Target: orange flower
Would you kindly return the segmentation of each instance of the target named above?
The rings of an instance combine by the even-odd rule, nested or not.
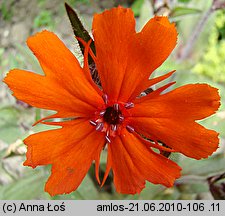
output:
[[[166,17],[153,17],[139,33],[135,33],[135,20],[131,10],[118,7],[94,16],[93,27],[93,32],[96,50],[94,58],[102,84],[102,90],[92,81],[88,66],[88,55],[90,42],[86,45],[83,68],[81,68],[76,58],[52,32],[44,31],[29,38],[27,44],[39,61],[45,76],[22,70],[16,69],[10,71],[4,81],[10,88],[16,98],[36,107],[57,111],[57,113],[39,121],[44,124],[62,126],[60,128],[31,135],[23,141],[28,146],[27,159],[23,165],[34,167],[41,165],[52,164],[52,173],[46,184],[45,190],[52,195],[69,193],[78,187],[88,171],[93,161],[95,161],[96,177],[100,184],[98,173],[101,152],[107,143],[108,154],[107,165],[104,178],[101,184],[103,185],[111,168],[113,172],[115,188],[118,192],[131,194],[140,193],[145,186],[145,180],[170,187],[180,175],[180,168],[177,164],[152,149],[180,152],[189,157],[197,159],[205,158],[212,154],[218,147],[218,133],[207,129],[195,122],[213,114],[218,108],[220,98],[216,89],[206,84],[189,84],[164,94],[161,92],[174,83],[168,84],[150,93],[144,97],[138,97],[145,89],[169,77],[174,72],[152,79],[148,79],[152,72],[164,62],[176,45],[177,33],[174,24],[169,23]],[[44,120],[52,118],[73,118],[72,120],[57,122],[48,122]],[[165,143],[169,148],[159,145],[158,141]]]

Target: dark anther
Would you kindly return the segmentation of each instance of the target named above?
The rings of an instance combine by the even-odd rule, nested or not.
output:
[[[103,116],[104,121],[110,124],[111,124],[115,125],[120,123],[120,117],[122,114],[120,110],[118,109],[117,111],[117,107],[113,107],[115,106],[106,108],[105,114]]]
[[[120,123],[124,121],[124,116],[120,115],[119,118]]]
[[[116,131],[117,129],[117,125],[111,125],[111,129],[112,131]]]
[[[106,105],[108,102],[108,96],[105,94],[103,94],[102,97]]]
[[[123,106],[127,109],[129,109],[134,107],[134,103],[130,102],[128,102]]]
[[[145,96],[154,91],[153,89],[149,87],[149,88],[142,92],[139,96],[140,97],[141,97]]]
[[[117,112],[119,109],[119,104],[114,104],[113,107]]]
[[[104,110],[100,111],[100,114],[99,114],[101,117],[104,116],[104,115],[106,111]]]
[[[104,126],[105,125],[101,122],[99,123],[97,123],[96,130],[97,131],[102,131],[102,130]]]
[[[98,125],[97,124],[94,120],[90,120],[90,124],[94,126]]]
[[[128,131],[128,132],[133,133],[135,131],[133,127],[129,125],[127,125],[126,128]]]
[[[110,136],[105,136],[106,141],[109,143],[111,143],[111,141],[109,137]]]

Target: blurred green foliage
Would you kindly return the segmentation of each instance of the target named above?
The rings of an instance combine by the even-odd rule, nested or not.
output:
[[[134,3],[132,5],[132,9],[134,13],[135,17],[140,15],[141,7],[143,6],[144,0],[138,0],[134,1]]]
[[[67,3],[73,6],[80,3],[84,4],[88,4],[91,2],[88,0],[68,0]]]
[[[43,12],[42,10],[36,18],[35,17],[34,23],[34,27],[37,28],[45,26],[47,26],[51,28],[52,28],[54,24],[53,19],[52,20],[53,15],[51,11],[43,10]]]
[[[205,46],[205,52],[203,56],[201,57],[200,62],[197,63],[193,70],[198,73],[208,76],[214,80],[214,81],[225,82],[225,11],[219,11],[217,14],[215,21],[215,25],[214,25],[211,33],[207,42],[206,41],[207,46]]]
[[[10,21],[13,15],[13,11],[12,7],[9,6],[12,4],[13,0],[7,0],[9,1],[4,1],[0,3],[0,16],[2,16],[3,20],[8,21]]]
[[[30,134],[49,129],[53,129],[45,125],[38,125],[32,128],[32,124],[39,118],[50,114],[50,111],[36,109],[20,103],[13,98],[6,86],[1,86],[0,99],[0,193],[0,199],[196,199],[212,197],[209,190],[208,179],[210,176],[225,172],[225,155],[224,151],[225,129],[225,87],[224,83],[225,79],[225,11],[217,11],[215,16],[208,17],[210,25],[206,25],[201,37],[197,42],[190,58],[185,61],[180,63],[178,60],[182,48],[192,33],[193,29],[202,15],[208,8],[204,5],[209,5],[210,0],[178,0],[175,5],[171,5],[169,13],[171,20],[176,21],[179,34],[178,46],[170,57],[157,71],[157,75],[176,69],[176,87],[189,83],[195,83],[204,82],[216,87],[219,89],[222,103],[220,109],[215,115],[200,122],[204,126],[216,130],[220,133],[221,146],[221,150],[212,155],[210,158],[198,161],[186,157],[180,154],[172,154],[171,159],[175,161],[183,168],[182,173],[182,177],[175,182],[175,186],[171,188],[166,188],[160,185],[154,185],[147,182],[146,187],[140,194],[134,195],[125,195],[117,194],[113,185],[112,179],[113,179],[111,172],[107,184],[101,189],[97,183],[93,174],[94,166],[92,166],[89,173],[76,191],[70,194],[51,197],[44,191],[44,185],[50,173],[51,166],[40,167],[33,169],[25,167],[22,164],[25,159],[25,147],[22,140]],[[24,45],[16,44],[17,55],[10,54],[7,59],[3,58],[6,48],[0,48],[0,53],[1,67],[15,68],[30,68],[37,73],[42,73],[37,61],[31,52]],[[135,0],[132,7],[137,18],[137,28],[140,29],[153,15],[153,8],[149,0]],[[44,8],[48,0],[38,0],[40,11],[34,21],[34,28],[44,27],[48,29],[54,28],[54,16],[62,16]],[[3,18],[9,21],[12,13],[13,9],[1,5],[0,9]],[[106,166],[106,161],[107,151],[102,152],[101,170],[103,173]],[[78,3],[84,3],[88,8],[89,0],[70,0],[67,2],[74,5]],[[2,78],[4,73],[1,71]]]

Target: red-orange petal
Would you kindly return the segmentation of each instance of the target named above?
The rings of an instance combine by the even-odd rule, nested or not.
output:
[[[131,194],[140,193],[145,186],[145,180],[149,181],[155,184],[162,184],[168,187],[173,186],[174,180],[180,176],[180,167],[176,164],[170,160],[156,153],[149,148],[137,138],[132,134],[128,132],[125,128],[120,137],[116,137],[114,141],[110,145],[112,161],[112,167],[114,178],[114,182],[117,192],[122,193]]]
[[[100,14],[95,15],[93,20],[93,24],[92,28],[95,42],[96,52],[96,61],[98,72],[99,73],[104,92],[108,95],[111,100],[117,100],[122,84],[125,71],[128,64],[129,53],[128,52],[129,48],[129,44],[132,40],[135,34],[135,21],[134,16],[132,10],[119,7],[104,11]]]
[[[143,89],[145,90],[150,87],[151,87],[156,84],[168,78],[174,74],[175,72],[175,70],[172,71],[167,73],[158,77],[157,77],[150,79],[143,80],[143,81],[142,85],[137,86],[136,90],[134,91],[130,97],[130,101],[134,100],[132,99],[134,98],[141,94],[142,91],[143,93]]]
[[[144,97],[135,100],[135,107],[131,111],[132,116],[137,117],[164,118],[168,118],[177,119],[182,121],[183,119],[190,120],[199,120],[209,116],[215,113],[218,109],[220,105],[220,97],[218,93],[218,89],[214,88],[207,84],[187,84],[169,92],[161,95],[155,96],[154,92],[151,93]]]
[[[142,134],[147,137],[150,137],[151,139],[155,139],[164,143],[168,146],[174,149],[175,151],[180,152],[189,157],[197,159],[206,158],[212,154],[218,147],[219,141],[218,137],[218,133],[212,130],[207,129],[197,123],[193,121],[186,121],[184,120],[180,121],[170,118],[171,119],[165,118],[152,118],[136,117],[131,120],[131,123],[137,132]]]
[[[60,83],[60,85],[68,91],[75,95],[75,96],[85,100],[89,96],[88,101],[94,103],[96,96],[96,91],[92,88],[93,80],[88,80],[85,73],[80,66],[78,61],[74,55],[71,52],[55,34],[51,32],[45,30],[32,36],[28,38],[27,43],[29,47],[33,52],[37,58],[42,68],[45,73],[47,78],[55,80]],[[86,95],[83,95],[83,92],[86,92]]]
[[[140,87],[143,83],[143,81],[148,79],[152,72],[163,63],[163,62],[168,56],[176,45],[177,33],[174,24],[170,24],[166,17],[155,17],[148,22],[140,33],[135,33],[135,19],[131,10],[120,7],[106,11],[101,14],[95,15],[93,22],[93,33],[95,41],[97,60],[97,67],[105,93],[114,101],[118,100],[126,102],[128,100],[133,100],[133,92],[141,92]],[[145,90],[146,86],[144,85],[142,90]]]
[[[57,162],[53,164],[52,169],[52,173],[48,180],[46,184],[45,189],[49,194],[53,196],[58,194],[69,193],[77,189],[83,179],[87,173],[90,167],[92,162],[95,158],[99,151],[101,151],[105,142],[105,137],[98,134],[94,132],[88,136],[74,147],[70,152],[63,156],[59,158]],[[93,144],[93,139],[95,141]]]
[[[136,34],[135,39],[130,46],[128,67],[124,76],[124,81],[121,90],[119,98],[122,101],[132,101],[137,95],[132,95],[133,92],[137,91],[141,92],[141,87],[146,80],[147,80],[154,70],[158,68],[167,58],[175,47],[177,39],[177,32],[174,24],[170,23],[167,17],[160,16],[156,16],[149,20],[142,30],[142,31]],[[142,90],[146,90],[144,85]]]
[[[89,64],[88,60],[89,54],[90,54],[93,59],[93,61],[94,61],[96,57],[94,55],[91,49],[90,50],[90,45],[92,41],[93,40],[89,40],[89,42],[87,43],[82,39],[81,38],[77,38],[84,46],[85,47],[84,54],[83,72],[84,72],[86,77],[90,82],[95,90],[101,95],[102,95],[102,92],[98,86],[93,82],[92,78]]]
[[[38,59],[45,73],[45,76],[43,76],[26,71],[16,69],[9,72],[4,80],[4,81],[10,88],[14,92],[14,96],[23,101],[31,105],[36,107],[58,111],[61,116],[59,117],[84,116],[89,116],[103,101],[100,94],[94,87],[95,85],[91,79],[87,79],[85,71],[83,71],[74,55],[70,52],[56,35],[47,31],[43,31],[36,34],[28,39],[27,43]]]
[[[89,104],[89,91],[79,90],[83,93],[83,98],[76,97],[74,93],[67,91],[60,83],[53,79],[27,71],[16,69],[9,72],[5,78],[4,81],[9,87],[12,90],[13,94],[16,98],[36,107],[46,109],[53,110],[58,112],[58,117],[88,116],[92,115],[95,111],[97,106],[103,102],[100,96],[96,93],[91,94],[90,97],[92,96],[96,99],[95,103],[90,100]],[[78,83],[76,87],[80,88]]]
[[[41,132],[28,136],[24,141],[27,146],[26,160],[24,163],[25,166],[30,166],[34,168],[37,166],[42,165],[52,164],[56,160],[57,160],[60,155],[64,155],[64,153],[69,152],[77,142],[81,141],[85,137],[92,132],[93,128],[89,123],[87,119],[77,119],[77,120],[61,122],[53,123],[53,125],[62,126],[62,128],[54,129]]]
[[[151,93],[143,99],[141,98],[138,104],[131,110],[132,116],[129,120],[131,125],[135,128],[136,131],[144,135],[155,139],[164,143],[175,150],[185,154],[186,156],[198,159],[205,158],[212,154],[218,147],[219,140],[218,139],[218,133],[212,130],[207,129],[195,122],[195,120],[202,119],[214,113],[218,108],[220,104],[219,101],[220,98],[216,89],[206,84],[189,84],[176,89],[166,94],[160,95],[156,97],[151,97]]]
[[[78,187],[88,171],[88,170],[92,163],[100,153],[105,143],[105,139],[104,134],[96,131],[94,129],[87,120],[77,119],[78,120],[58,123],[58,125],[62,125],[62,128],[38,133],[30,136],[24,140],[25,144],[28,146],[27,159],[24,164],[25,165],[35,167],[39,165],[43,165],[52,164],[52,173],[46,185],[45,190],[52,196],[57,194],[70,193]]]

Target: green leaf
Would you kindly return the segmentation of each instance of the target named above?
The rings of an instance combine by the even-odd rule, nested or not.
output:
[[[14,108],[9,106],[5,107],[0,108],[0,139],[4,142],[9,143],[13,142],[17,139],[22,135],[22,132],[17,124],[19,116],[19,112]]]
[[[198,14],[202,12],[201,10],[194,8],[180,7],[176,7],[172,9],[170,17],[176,17],[186,15],[194,14]]]
[[[143,190],[138,196],[138,194],[134,195],[128,195],[126,199],[147,200],[155,199],[154,198],[155,196],[160,193],[164,191],[165,189],[166,188],[160,185],[155,185],[151,183],[147,182],[146,181],[146,186]]]
[[[147,182],[146,181],[146,186],[140,194],[141,195],[135,194],[137,195],[129,195],[125,198],[128,199],[145,200],[156,200],[154,199],[161,200],[167,200],[178,199],[179,195],[179,192],[176,187],[168,188],[165,187],[161,185],[155,185],[151,183]]]
[[[14,125],[8,125],[4,126],[0,126],[0,139],[7,143],[11,143],[13,142],[22,136],[22,132],[18,126]]]
[[[190,2],[190,0],[177,0],[182,3],[186,3]]]
[[[162,192],[158,194],[153,198],[156,200],[177,200],[179,198],[180,194],[180,193],[176,187],[171,187],[173,188],[167,188]]]
[[[35,17],[34,22],[34,27],[36,28],[44,26],[48,26],[48,28],[53,28],[54,24],[53,17],[52,19],[53,15],[51,11],[44,10],[42,11],[38,14],[39,15]]]
[[[151,4],[149,0],[144,0],[143,4],[141,6],[140,13],[139,22],[137,24],[137,31],[138,31],[143,28],[143,27],[149,20],[151,18],[154,16],[153,11],[152,5]]]
[[[209,192],[209,188],[207,182],[201,182],[197,183],[198,182],[194,183],[187,183],[179,185],[179,189],[182,194],[197,194],[202,193]]]
[[[224,163],[225,165],[225,158],[223,154],[216,154],[206,159],[198,160],[193,159],[189,158],[185,158],[179,162],[179,165],[183,168],[182,171],[182,175],[189,175],[206,176],[212,173],[224,172],[225,170]]]
[[[94,185],[94,184],[89,175],[86,175],[86,176],[82,183],[78,189],[77,192],[82,195],[83,198],[87,200],[88,200],[92,199],[91,200],[99,198],[98,197],[98,192],[95,186]]]
[[[35,199],[42,198],[46,196],[44,190],[44,186],[46,179],[43,172],[37,171],[33,171],[32,174],[22,178],[5,186],[3,186],[0,190],[0,198],[6,200],[16,200]]]
[[[41,109],[37,108],[35,110],[35,121],[37,121],[41,119]]]
[[[221,97],[221,101],[225,101],[225,88],[223,85],[216,82],[204,76],[199,74],[195,74],[187,70],[181,71],[178,70],[175,74],[176,74],[175,80],[176,82],[175,86],[173,88],[187,84],[192,83],[206,83],[214,87],[219,89],[219,93]],[[225,137],[225,129],[224,131],[225,125],[225,114],[224,110],[225,108],[225,104],[221,103],[219,110],[216,114],[198,122],[202,125],[210,129],[217,130],[215,131],[219,132],[221,137]]]
[[[0,110],[0,125],[5,123],[9,123],[14,121],[13,120],[17,119],[19,115],[18,111],[12,107],[8,106],[4,106],[6,107],[1,107]]]
[[[87,42],[92,39],[91,38],[88,32],[84,27],[79,18],[76,12],[66,3],[65,2],[65,7],[73,29],[75,36],[80,38],[84,40],[86,42]],[[83,54],[84,54],[84,47],[82,43],[78,41],[80,48]],[[90,46],[93,52],[95,53],[95,48],[93,40]],[[89,55],[89,64],[93,63],[93,61],[91,57]]]
[[[30,65],[32,69],[36,73],[43,75],[43,72],[41,67],[37,59],[33,53],[26,47],[25,47],[20,44],[15,44],[15,45],[19,51],[21,55],[22,56],[24,61],[26,62],[26,66]]]

